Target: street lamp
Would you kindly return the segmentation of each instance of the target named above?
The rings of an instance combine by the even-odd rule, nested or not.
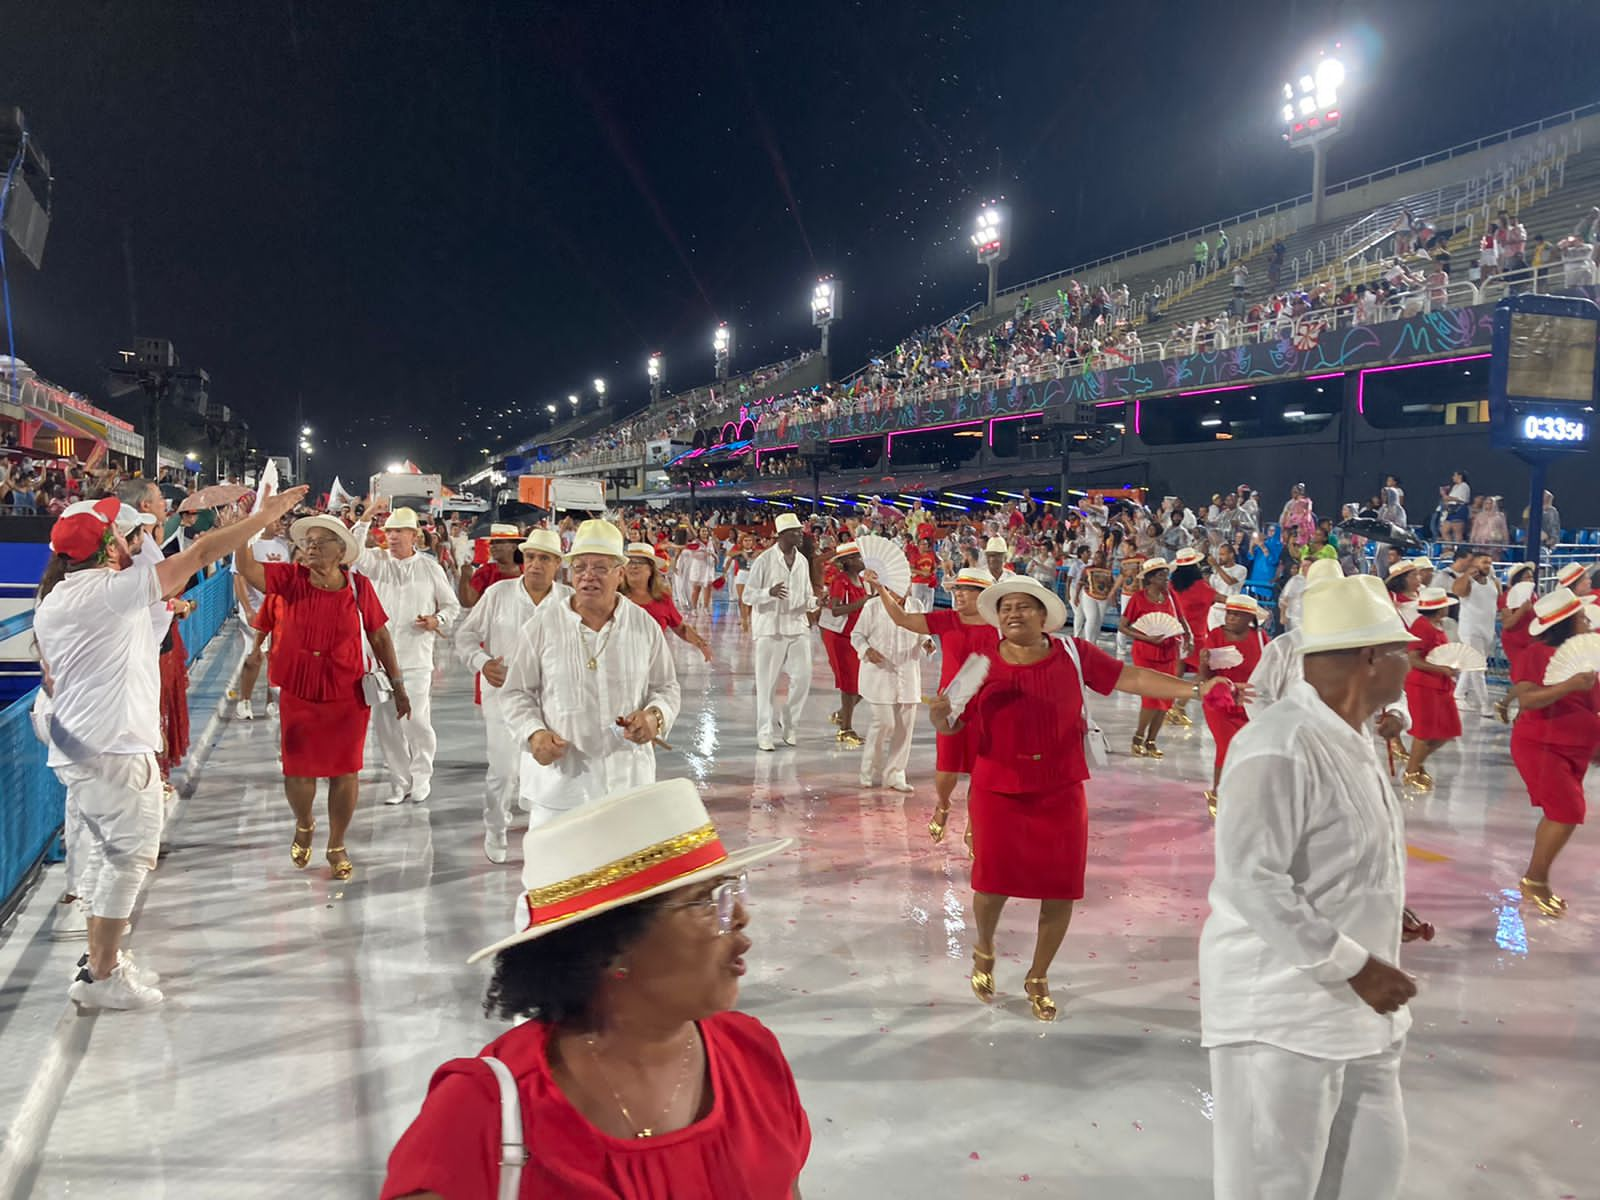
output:
[[[557,412],[557,405],[553,403],[547,403],[546,408],[547,412],[553,417]],[[568,398],[576,404],[577,398],[574,396]]]
[[[660,352],[653,352],[648,359],[646,366],[650,387],[652,405],[659,403],[663,372],[663,360]]]
[[[300,430],[302,437],[309,437],[312,433],[312,429],[308,426],[302,426],[301,431]]]
[[[721,322],[714,333],[713,340],[714,358],[717,378],[725,382],[729,376],[733,337],[731,329],[726,322]]]
[[[1339,93],[1347,75],[1342,60],[1323,51],[1313,67],[1300,71],[1294,81],[1282,84],[1282,105],[1280,111],[1283,140],[1296,149],[1310,149],[1313,156],[1312,209],[1311,224],[1319,224],[1323,219],[1327,144],[1343,129]]]
[[[826,364],[829,353],[829,332],[831,325],[838,316],[838,288],[832,276],[825,276],[818,281],[814,288],[811,300],[811,305],[813,325],[821,330],[821,354]]]
[[[312,445],[310,441],[311,430],[309,426],[302,426],[300,431],[301,435],[296,446],[295,483],[303,482],[304,468],[304,460],[312,454]]]
[[[606,383],[604,379],[596,377],[592,382],[594,390],[601,405],[603,406],[606,393]]]
[[[998,264],[1008,258],[1010,249],[1009,210],[999,200],[986,202],[977,215],[971,241],[976,253],[977,262],[988,267],[988,307],[993,310],[997,286]]]

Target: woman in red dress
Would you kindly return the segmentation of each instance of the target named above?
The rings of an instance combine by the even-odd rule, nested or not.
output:
[[[1405,692],[1411,716],[1412,742],[1403,779],[1404,785],[1420,792],[1432,791],[1433,780],[1423,766],[1429,756],[1446,742],[1460,736],[1462,727],[1454,693],[1457,670],[1427,662],[1428,653],[1449,643],[1442,624],[1452,601],[1445,589],[1428,587],[1418,591],[1416,602],[1419,614],[1409,631],[1419,640],[1408,648],[1411,669],[1406,679]]]
[[[327,860],[335,880],[350,880],[355,868],[345,849],[345,835],[358,801],[358,782],[370,712],[363,693],[366,641],[391,681],[398,716],[408,717],[410,708],[383,609],[370,582],[346,569],[360,553],[354,536],[336,518],[320,515],[296,520],[289,533],[301,556],[297,563],[259,563],[250,555],[236,555],[234,564],[248,585],[269,596],[283,597],[273,632],[274,649],[269,664],[269,684],[280,688],[280,745],[286,795],[297,822],[290,858],[299,869],[309,863],[317,780],[329,779]]]
[[[940,675],[938,690],[942,693],[971,654],[993,651],[999,640],[998,630],[978,611],[978,597],[993,580],[986,569],[970,567],[962,569],[950,585],[953,609],[916,613],[907,612],[886,590],[879,592],[885,611],[896,625],[922,635],[936,637],[940,646]],[[952,797],[959,779],[972,773],[976,750],[970,728],[962,728],[959,732],[936,735],[936,809],[927,829],[934,843],[943,841]],[[970,854],[972,845],[972,831],[969,819],[965,841]]]
[[[1510,666],[1513,685],[1515,683],[1517,658],[1532,645],[1532,640],[1527,627],[1533,618],[1536,595],[1531,591],[1523,602],[1514,606],[1510,605],[1507,598],[1512,589],[1520,582],[1525,581],[1532,585],[1535,575],[1534,567],[1528,563],[1518,563],[1508,568],[1505,588],[1500,593],[1497,601],[1501,626],[1501,646]],[[1510,708],[1514,689],[1509,689],[1495,705],[1496,716],[1503,723],[1511,723]]]
[[[746,869],[785,850],[787,839],[732,852],[723,846],[692,781],[674,778],[591,804],[529,832],[518,920],[525,928],[472,957],[496,956],[484,1008],[508,1022],[528,1017],[485,1047],[481,1057],[450,1060],[435,1070],[422,1108],[391,1153],[381,1200],[409,1197],[486,1200],[505,1195],[554,1200],[794,1200],[812,1136],[790,1067],[774,1035],[754,1018],[734,1011],[749,949]]]
[[[851,635],[869,595],[861,577],[863,565],[856,542],[850,541],[838,546],[824,574],[823,611],[818,621],[829,664],[840,696],[840,708],[829,718],[839,727],[836,739],[848,747],[860,747],[864,741],[853,728],[853,714],[859,701],[859,657],[851,641]]]
[[[1061,597],[1031,578],[1012,576],[986,588],[978,600],[981,613],[999,628],[1000,639],[982,687],[953,725],[949,696],[939,695],[929,703],[936,730],[946,734],[970,727],[976,750],[969,799],[975,854],[972,879],[976,928],[971,987],[985,1004],[994,998],[995,931],[1009,897],[1036,898],[1041,904],[1033,956],[1023,986],[1036,1019],[1054,1021],[1057,1010],[1046,975],[1070,923],[1074,902],[1083,896],[1089,828],[1084,785],[1089,776],[1084,740],[1090,731],[1085,689],[1105,695],[1115,691],[1159,699],[1200,698],[1206,689],[1235,686],[1221,677],[1186,685],[1168,673],[1126,665],[1083,640],[1050,638],[1068,619]]]
[[[1178,550],[1173,560],[1170,589],[1177,603],[1180,615],[1193,635],[1178,674],[1200,675],[1199,658],[1211,608],[1225,599],[1207,580],[1204,574],[1204,557],[1191,547]],[[1192,725],[1185,703],[1179,702],[1173,706],[1166,720],[1180,727]]]
[[[1520,708],[1511,736],[1511,757],[1528,791],[1532,806],[1542,809],[1527,870],[1520,884],[1523,897],[1531,899],[1549,916],[1562,916],[1568,904],[1551,890],[1550,876],[1555,859],[1587,814],[1583,778],[1600,745],[1600,691],[1593,671],[1579,673],[1562,682],[1546,685],[1544,679],[1549,662],[1566,640],[1591,631],[1589,608],[1569,589],[1561,587],[1538,601],[1535,616],[1528,628],[1533,640],[1525,651],[1512,657],[1512,696]]]
[[[656,621],[664,633],[670,632],[697,649],[707,663],[712,659],[708,643],[694,628],[688,625],[672,599],[668,586],[660,571],[660,561],[653,547],[645,543],[628,544],[622,592],[625,597],[646,610]]]
[[[1202,681],[1219,675],[1237,684],[1247,684],[1260,661],[1265,642],[1258,625],[1263,612],[1252,597],[1244,593],[1226,597],[1223,624],[1204,635],[1204,648],[1199,656],[1199,674]],[[1247,710],[1234,693],[1218,690],[1202,705],[1206,722],[1215,742],[1213,782],[1205,797],[1210,815],[1216,816],[1217,789],[1229,746],[1233,738],[1249,721]],[[1237,651],[1243,659],[1239,664],[1227,667],[1212,666],[1211,651],[1227,647]],[[1209,617],[1201,617],[1195,628],[1205,628]]]
[[[1166,560],[1155,557],[1144,560],[1139,566],[1139,588],[1128,595],[1120,616],[1119,633],[1132,642],[1131,653],[1134,666],[1177,677],[1180,660],[1194,642],[1175,598],[1168,587],[1169,569]],[[1155,740],[1173,703],[1170,699],[1147,695],[1142,701],[1137,727],[1132,741],[1132,754],[1137,757],[1163,758],[1163,752],[1157,748]],[[1185,628],[1182,634],[1164,638],[1153,637],[1135,628],[1135,622],[1152,612],[1164,612],[1176,618]]]

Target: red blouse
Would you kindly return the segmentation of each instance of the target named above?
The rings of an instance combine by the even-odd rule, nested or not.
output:
[[[998,629],[986,622],[975,624],[965,624],[954,610],[935,610],[924,615],[930,634],[939,640],[941,652],[939,690],[943,691],[969,656],[974,653],[983,653],[996,649],[999,641]]]
[[[551,1074],[546,1053],[551,1027],[535,1020],[514,1028],[482,1051],[505,1062],[518,1082],[529,1161],[523,1171],[520,1193],[525,1200],[682,1200],[738,1197],[742,1200],[788,1200],[809,1152],[812,1134],[789,1067],[774,1035],[752,1017],[729,1011],[699,1022],[714,1100],[709,1114],[688,1127],[646,1139],[619,1139],[598,1131],[570,1104]],[[381,1200],[432,1190],[448,1200],[495,1200],[499,1167],[499,1092],[489,1069],[473,1059],[456,1059],[435,1071],[421,1111],[392,1151]]]
[[[1532,607],[1528,607],[1519,618],[1510,624],[1501,626],[1501,644],[1511,667],[1513,682],[1517,679],[1516,672],[1518,659],[1535,644],[1529,630],[1534,613]],[[1542,666],[1540,676],[1535,682],[1542,683]]]
[[[1448,644],[1449,639],[1443,630],[1437,627],[1425,616],[1420,616],[1411,624],[1409,632],[1421,641],[1410,649],[1425,660],[1435,648]],[[1454,692],[1455,683],[1451,677],[1413,668],[1407,678],[1407,685],[1414,688],[1442,692]]]
[[[1248,683],[1261,657],[1263,646],[1262,636],[1258,630],[1250,630],[1238,641],[1233,640],[1223,627],[1219,626],[1206,634],[1203,643],[1207,649],[1230,647],[1239,651],[1243,657],[1243,661],[1239,666],[1222,669],[1211,668],[1210,674],[1221,676],[1239,684]]]
[[[1180,613],[1193,635],[1193,650],[1186,661],[1192,669],[1198,670],[1197,657],[1199,649],[1205,642],[1210,610],[1213,605],[1225,599],[1210,584],[1202,579],[1181,590],[1174,588],[1171,593],[1176,598]]]
[[[1013,795],[1055,790],[1090,778],[1082,742],[1087,726],[1078,677],[1064,647],[1052,638],[1050,653],[1037,663],[1022,665],[1008,663],[997,648],[987,651],[991,666],[984,684],[963,715],[966,723],[973,725],[978,748],[971,788]],[[1125,664],[1082,639],[1074,639],[1087,686],[1102,696],[1114,690]]]
[[[1535,741],[1541,744],[1584,747],[1592,752],[1600,742],[1600,682],[1589,693],[1574,693],[1563,697],[1549,706],[1536,710],[1520,709],[1513,732],[1517,738]],[[1510,657],[1512,684],[1526,682],[1542,688],[1549,662],[1559,648],[1537,641],[1531,641],[1525,650]]]
[[[486,590],[495,583],[506,579],[517,578],[519,574],[518,569],[514,566],[508,569],[502,569],[499,563],[491,561],[477,568],[471,576],[471,587],[481,597]]]
[[[846,572],[835,569],[826,580],[826,600],[833,604],[846,604],[855,603],[866,598],[867,592],[865,586],[854,583]],[[849,637],[859,619],[861,610],[855,609],[844,616],[844,628],[839,632],[840,636]]]
[[[654,599],[640,606],[654,618],[664,633],[684,624],[684,619],[669,594],[665,594],[658,599]]]
[[[1127,596],[1122,611],[1124,618],[1131,626],[1148,613],[1165,612],[1181,619],[1181,613],[1174,593],[1169,589],[1166,599],[1163,603],[1152,602],[1142,587]],[[1139,665],[1162,665],[1177,663],[1183,639],[1180,634],[1156,644],[1134,641],[1133,648],[1136,653],[1135,660]]]
[[[281,596],[281,607],[277,610],[269,668],[269,683],[300,699],[320,702],[361,698],[360,681],[366,663],[361,624],[371,633],[389,622],[370,581],[345,569],[343,573],[350,586],[332,591],[313,586],[308,568],[298,563],[263,563],[266,596]]]

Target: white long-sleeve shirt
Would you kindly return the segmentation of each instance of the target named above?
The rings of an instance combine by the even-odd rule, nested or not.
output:
[[[520,578],[498,581],[487,588],[476,605],[470,610],[453,635],[453,648],[459,660],[475,673],[481,671],[485,663],[496,658],[508,660],[518,641],[523,627],[544,604],[565,602],[573,595],[572,589],[566,584],[555,582],[543,600],[536,605]],[[483,695],[487,700],[492,692],[499,692],[486,681]]]
[[[681,706],[681,693],[671,655],[659,626],[645,610],[618,596],[611,620],[598,632],[585,627],[569,601],[541,605],[522,628],[508,662],[508,677],[501,691],[502,711],[512,735],[524,745],[539,730],[549,730],[569,743],[557,766],[564,781],[556,807],[574,808],[587,801],[655,782],[654,747],[627,742],[615,720],[654,705],[663,715],[662,738],[670,731]],[[594,671],[585,665],[593,658]]]
[[[850,637],[851,644],[859,656],[858,691],[862,699],[870,703],[917,704],[921,695],[920,665],[925,637],[895,625],[889,617],[880,599],[873,597],[863,608]],[[875,650],[887,660],[883,666],[867,661],[868,649]],[[916,612],[922,609],[913,602],[908,602],[907,611]]]
[[[1297,627],[1268,642],[1249,681],[1255,692],[1251,705],[1252,713],[1256,713],[1279,701],[1295,682],[1303,680],[1303,657],[1297,652],[1304,636]],[[1409,729],[1411,724],[1408,702],[1403,691],[1398,698],[1385,707],[1384,713],[1393,713],[1401,719],[1403,729]]]
[[[165,597],[159,597],[149,605],[151,625],[158,652],[166,637],[174,617]],[[166,556],[158,543],[154,528],[146,531],[137,557],[140,562],[148,563],[152,568],[158,568]]]
[[[394,557],[387,549],[367,548],[356,560],[355,569],[370,579],[387,616],[397,658],[402,671],[428,671],[432,669],[434,641],[437,636],[448,636],[449,628],[460,612],[459,600],[439,563],[427,554],[415,553],[403,559]],[[437,615],[442,626],[438,635],[414,624],[420,616]]]
[[[1293,683],[1279,702],[1251,721],[1232,743],[1219,787],[1215,875],[1209,894],[1211,909],[1199,942],[1203,1046],[1260,1042],[1321,1059],[1348,1060],[1375,1054],[1391,1046],[1411,1025],[1409,1007],[1381,1016],[1364,1003],[1347,982],[1373,956],[1398,966],[1404,902],[1406,849],[1401,809],[1372,737],[1351,727],[1302,679]]]
[[[754,637],[799,635],[808,633],[810,626],[808,614],[817,604],[812,588],[809,563],[796,549],[792,563],[786,562],[780,548],[774,545],[758,555],[745,578],[744,601],[752,607],[751,633]],[[781,599],[770,594],[771,588],[780,583],[787,584],[787,595]]]

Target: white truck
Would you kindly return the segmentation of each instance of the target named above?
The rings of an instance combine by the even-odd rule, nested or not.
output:
[[[443,483],[439,474],[421,474],[406,472],[384,472],[370,476],[369,492],[374,501],[387,500],[391,508],[406,506],[421,512],[437,507],[443,497]]]

